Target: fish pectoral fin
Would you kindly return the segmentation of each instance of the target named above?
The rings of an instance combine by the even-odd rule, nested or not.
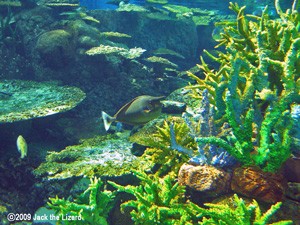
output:
[[[149,109],[147,110],[142,111],[147,114],[148,114],[152,111]]]

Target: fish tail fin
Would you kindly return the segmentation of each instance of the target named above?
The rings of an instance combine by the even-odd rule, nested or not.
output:
[[[105,130],[108,131],[112,122],[116,119],[110,116],[106,113],[103,111],[102,112],[102,117],[104,124]]]

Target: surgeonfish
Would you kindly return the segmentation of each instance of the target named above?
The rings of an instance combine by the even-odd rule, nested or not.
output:
[[[19,135],[17,139],[17,142],[16,142],[19,153],[20,151],[21,157],[19,158],[23,159],[26,155],[27,157],[27,151],[28,149],[26,141],[22,136],[23,135]]]
[[[152,120],[157,117],[161,114],[162,105],[163,105],[160,101],[164,99],[166,97],[164,96],[155,97],[146,95],[142,95],[135,98],[126,104],[112,117],[103,111],[102,112],[102,117],[104,122],[105,130],[108,131],[111,124],[114,121],[120,122],[132,125],[141,125],[146,123]]]

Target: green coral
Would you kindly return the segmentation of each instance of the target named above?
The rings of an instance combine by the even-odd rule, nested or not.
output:
[[[158,4],[166,4],[169,2],[166,0],[145,0],[147,4],[148,3],[152,3],[151,4],[153,3]]]
[[[8,0],[6,1],[0,1],[0,6],[7,6],[16,7],[20,7],[22,5],[20,1],[12,1]]]
[[[156,50],[152,52],[156,55],[166,55],[175,56],[183,59],[186,58],[182,55],[172,50],[164,48],[158,48],[160,49],[156,49]]]
[[[167,121],[165,121],[162,127],[157,126],[157,132],[156,132],[148,137],[143,139],[143,141],[146,145],[150,147],[145,150],[143,157],[144,161],[150,162],[154,164],[160,165],[157,172],[159,175],[167,171],[173,171],[177,173],[183,163],[188,161],[189,157],[186,153],[179,152],[172,148],[171,143],[171,138],[170,125],[175,117],[173,117]],[[189,131],[189,128],[184,121],[178,121],[174,123],[174,129],[175,137],[177,144],[185,148],[190,149],[197,149],[196,144],[193,138],[188,135]]]
[[[56,198],[49,198],[48,206],[52,209],[56,211],[56,215],[59,215],[60,218],[68,216],[71,216],[76,219],[70,221],[66,220],[63,221],[65,225],[80,224],[90,224],[92,225],[97,224],[106,225],[108,224],[106,220],[108,218],[108,214],[114,205],[116,193],[114,190],[114,192],[103,190],[103,182],[99,179],[95,177],[93,180],[91,177],[91,182],[87,190],[78,197],[74,202],[67,201],[64,199],[59,199],[56,195]]]
[[[153,56],[145,59],[144,60],[153,64],[153,71],[155,74],[162,75],[167,67],[171,67],[178,68],[178,65],[172,62],[165,58],[154,56]]]
[[[252,204],[246,205],[242,198],[240,198],[235,194],[233,198],[234,200],[234,209],[228,205],[222,204],[215,204],[209,203],[203,204],[209,208],[207,209],[202,208],[190,202],[191,205],[198,213],[197,217],[204,218],[199,224],[206,225],[206,224],[227,225],[266,225],[264,224],[282,225],[293,224],[293,221],[283,221],[272,223],[267,223],[272,215],[279,209],[282,203],[281,202],[275,203],[277,204],[271,206],[269,210],[262,214],[261,210],[257,202],[254,199]]]
[[[256,165],[264,170],[273,172],[279,169],[282,164],[290,155],[290,147],[291,139],[289,132],[293,123],[290,113],[291,105],[300,101],[299,93],[300,89],[300,64],[298,55],[300,54],[299,13],[295,10],[288,10],[284,14],[276,1],[276,8],[282,20],[270,20],[266,7],[261,17],[249,16],[252,20],[248,20],[244,14],[245,6],[240,8],[237,4],[230,3],[230,7],[237,15],[236,22],[222,22],[215,24],[224,26],[219,45],[215,47],[225,45],[227,53],[220,53],[217,58],[206,52],[212,59],[221,64],[219,71],[211,70],[203,60],[201,66],[206,76],[204,81],[192,74],[188,74],[197,81],[197,84],[186,87],[194,90],[195,96],[199,97],[197,89],[207,89],[211,95],[210,102],[218,109],[214,118],[220,127],[226,119],[232,129],[232,135],[228,136],[226,140],[214,137],[198,138],[196,142],[216,144],[222,147],[246,165]],[[250,153],[255,149],[256,153],[250,157]]]
[[[121,192],[126,192],[134,195],[136,199],[125,202],[121,206],[122,213],[126,207],[130,207],[134,208],[131,212],[132,218],[136,224],[205,224],[228,225],[266,225],[270,218],[280,207],[282,203],[279,202],[272,206],[269,210],[262,214],[261,210],[257,202],[254,199],[252,204],[246,205],[244,201],[235,194],[232,201],[233,207],[229,204],[216,204],[208,203],[204,204],[207,208],[203,208],[191,202],[185,202],[183,198],[185,191],[185,186],[178,186],[178,182],[174,183],[175,177],[173,172],[161,178],[156,174],[146,174],[140,171],[134,171],[134,174],[141,180],[141,184],[138,186],[122,186],[110,181],[107,181]],[[281,221],[273,224],[279,224],[283,225],[294,223],[291,221]]]
[[[141,180],[141,184],[138,186],[134,186],[128,185],[124,187],[113,182],[107,181],[120,191],[129,193],[135,196],[137,200],[131,200],[126,202],[121,205],[121,209],[123,212],[125,207],[131,207],[135,208],[131,212],[132,218],[135,222],[135,224],[142,224],[146,225],[155,224],[192,224],[190,221],[194,216],[188,205],[183,202],[183,195],[185,192],[185,187],[179,185],[177,181],[174,185],[175,173],[171,173],[162,178],[157,175],[148,174],[148,175],[143,172],[134,171],[134,174]]]
[[[98,47],[94,47],[85,52],[87,53],[86,54],[91,56],[104,54],[105,55],[109,54],[113,54],[122,56],[127,59],[134,59],[139,57],[147,50],[140,48],[132,48],[128,50],[128,49],[117,47],[106,45],[102,45],[102,44]]]
[[[131,38],[131,36],[123,33],[115,32],[102,32],[100,33],[101,37],[103,37],[108,39],[113,38],[113,39],[116,38],[114,39],[121,38]]]

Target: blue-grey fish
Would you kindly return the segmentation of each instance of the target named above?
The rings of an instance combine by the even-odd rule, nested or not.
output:
[[[23,159],[26,155],[27,157],[27,151],[28,149],[27,144],[25,140],[22,136],[23,135],[19,135],[17,139],[17,142],[16,142],[19,153],[20,151],[21,157],[19,158]]]
[[[159,101],[164,100],[165,96],[156,97],[145,95],[143,95],[135,98],[126,104],[112,117],[103,111],[102,112],[102,116],[104,123],[104,124],[106,131],[108,131],[111,124],[114,121],[125,123],[132,125],[141,125],[146,123],[152,120],[157,117],[161,114],[162,105],[164,105]]]

